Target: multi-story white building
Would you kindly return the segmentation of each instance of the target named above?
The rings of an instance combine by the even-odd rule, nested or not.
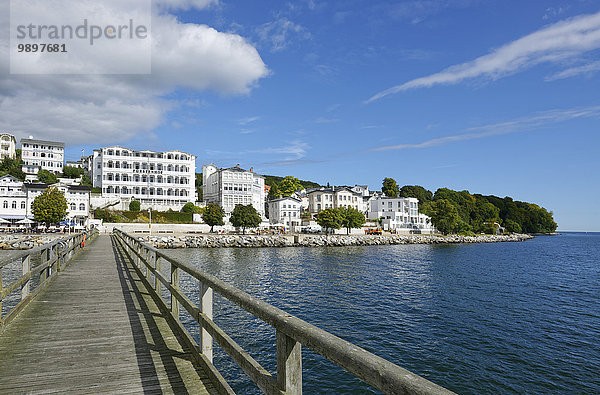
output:
[[[315,214],[324,209],[329,208],[352,207],[364,213],[363,196],[361,192],[357,192],[347,187],[332,187],[330,188],[321,188],[308,191],[308,201],[309,199],[308,209],[311,214]]]
[[[35,183],[25,183],[9,175],[0,177],[0,218],[10,221],[14,223],[26,218],[33,220],[32,208],[34,199],[41,194],[49,187],[55,187],[64,193],[67,201],[67,215],[66,219],[82,226],[86,225],[89,217],[90,205],[90,188],[86,186],[76,185],[68,185],[60,183],[50,185]]]
[[[28,216],[29,213],[27,201],[27,193],[23,186],[24,183],[11,175],[6,175],[1,177],[0,178],[0,218],[10,221],[15,220],[21,220]]]
[[[301,206],[302,208],[301,200],[294,197],[284,197],[278,199],[270,200],[268,203],[269,219],[269,223],[273,225],[276,224],[282,224],[290,230],[295,230],[295,227],[300,226],[301,222]]]
[[[16,141],[15,136],[3,132],[0,136],[0,160],[7,158],[14,159],[16,156]]]
[[[22,158],[23,162],[22,170],[26,175],[26,180],[36,180],[37,174],[40,170],[47,170],[55,174],[62,174],[64,163],[64,152],[65,144],[61,142],[54,142],[30,138],[28,139],[21,139]]]
[[[143,208],[152,208],[158,210],[180,210],[187,202],[196,202],[195,175],[195,164],[196,156],[178,150],[162,152],[145,151],[138,151],[118,146],[112,146],[95,150],[91,158],[83,161],[83,165],[91,177],[94,187],[101,188],[103,198],[114,199],[119,199],[124,202],[135,200],[139,200]]]
[[[229,216],[237,204],[246,205],[251,204],[264,219],[265,216],[265,196],[264,177],[253,172],[252,169],[248,170],[241,169],[238,165],[234,167],[220,169],[213,164],[202,166],[203,174],[203,200],[208,203],[217,203],[223,208],[227,216]]]
[[[431,219],[426,215],[418,212],[418,199],[414,198],[396,198],[378,197],[370,202],[370,207],[367,218],[373,220],[382,219],[383,228],[389,230],[402,230],[409,231],[411,230],[432,231]]]

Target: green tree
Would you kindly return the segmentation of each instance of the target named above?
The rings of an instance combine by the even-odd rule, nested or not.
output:
[[[410,197],[419,199],[419,204],[422,204],[433,199],[433,193],[421,186],[416,185],[412,186],[410,185],[406,185],[400,188],[399,197]]]
[[[25,175],[22,169],[22,162],[20,157],[20,153],[18,153],[17,157],[13,159],[6,157],[0,162],[0,177],[8,174],[22,181],[26,180],[25,179]]]
[[[47,170],[39,170],[37,177],[40,182],[46,184],[53,184],[57,183],[58,180],[56,175]]]
[[[201,214],[203,210],[201,207],[195,205],[191,202],[189,202],[185,204],[181,210],[182,212],[187,213],[197,214]]]
[[[288,197],[298,190],[304,189],[302,185],[298,179],[292,176],[286,176],[278,185],[279,192],[280,192],[282,197]]]
[[[192,213],[194,212],[194,208],[195,206],[192,202],[188,202],[182,207],[181,211],[185,213]]]
[[[207,225],[211,226],[210,232],[212,233],[214,229],[214,226],[220,226],[224,225],[223,218],[225,214],[224,210],[216,203],[208,203],[204,210],[202,214],[202,219]]]
[[[513,233],[521,233],[522,231],[521,226],[516,222],[512,220],[508,219],[504,221],[505,227],[505,228],[508,232]]]
[[[195,185],[196,191],[198,195],[198,201],[202,201],[203,199],[203,186],[202,188],[203,181],[203,177],[202,173],[195,173]]]
[[[38,222],[43,222],[48,224],[57,223],[64,219],[67,214],[67,202],[64,193],[54,187],[52,188],[48,188],[41,194],[34,199],[32,207],[32,211],[35,219]]]
[[[276,183],[272,183],[274,184],[270,185],[270,189],[268,195],[269,200],[272,200],[277,199],[281,197],[281,193],[277,184]]]
[[[132,200],[129,205],[129,210],[132,211],[140,211],[141,207],[141,203],[140,202],[136,200]]]
[[[338,209],[331,208],[327,208],[317,213],[315,217],[316,221],[321,227],[325,229],[327,235],[329,233],[329,229],[339,229],[342,225],[342,217]]]
[[[382,185],[382,192],[388,197],[394,198],[398,197],[399,192],[399,188],[396,182],[393,178],[384,178]]]
[[[81,177],[83,174],[84,170],[81,168],[70,166],[65,166],[63,169],[63,176],[67,178],[75,179]]]
[[[446,235],[456,230],[460,219],[457,208],[453,203],[446,199],[440,199],[431,204],[425,214],[429,215],[435,228]]]
[[[247,205],[243,205],[237,204],[234,209],[229,220],[232,225],[238,228],[241,227],[243,231],[243,234],[245,234],[245,229],[258,227],[262,221],[261,216],[251,204]]]
[[[365,217],[363,213],[356,209],[351,207],[345,208],[343,207],[338,209],[341,216],[342,221],[341,222],[341,226],[347,229],[347,234],[350,234],[350,230],[353,228],[359,228],[363,226],[365,222]]]

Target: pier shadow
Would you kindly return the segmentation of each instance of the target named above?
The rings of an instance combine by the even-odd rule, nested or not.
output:
[[[193,364],[195,372],[207,388],[211,386],[202,369],[195,364],[190,354],[186,350],[182,336],[171,325],[168,320],[160,311],[160,306],[153,307],[151,312],[147,299],[152,298],[153,304],[158,305],[154,300],[155,296],[148,291],[129,258],[113,237],[111,237],[112,246],[116,261],[120,281],[128,312],[130,325],[134,336],[135,348],[142,385],[145,394],[162,393],[166,386],[166,378],[169,384],[167,391],[180,394],[197,393],[198,389],[188,389],[177,364],[177,360],[186,360]],[[175,337],[184,352],[170,348],[163,338],[165,334],[161,327],[169,326],[171,333],[166,334]],[[162,373],[160,378],[155,363],[157,353],[163,366],[158,368]],[[187,368],[186,375],[190,375]]]

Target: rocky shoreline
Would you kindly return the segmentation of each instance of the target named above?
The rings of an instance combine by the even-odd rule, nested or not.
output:
[[[491,235],[469,236],[452,235],[448,236],[426,235],[382,235],[378,236],[370,235],[277,235],[269,236],[247,235],[193,235],[171,236],[143,236],[138,239],[160,249],[193,248],[248,248],[271,247],[310,247],[333,246],[357,246],[380,245],[413,244],[450,244],[473,243],[510,242],[522,241],[534,238],[533,236],[522,234],[515,234],[511,235]]]
[[[17,235],[0,235],[0,250],[24,250],[31,249],[36,247],[50,242],[58,238],[65,236],[64,234],[24,235],[15,234]]]

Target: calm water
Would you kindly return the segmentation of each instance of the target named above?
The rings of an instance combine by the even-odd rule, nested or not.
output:
[[[454,391],[461,393],[600,393],[600,234],[571,233],[559,236],[537,238],[528,242],[445,246],[412,245],[334,248],[234,249],[196,249],[168,251],[170,255],[191,261],[202,269],[268,302]],[[268,370],[275,374],[275,334],[272,328],[221,299],[215,297],[215,320]],[[372,389],[303,347],[304,389],[305,393],[371,393]],[[259,393],[218,348],[214,362],[238,393]],[[196,288],[188,285],[192,297]]]

